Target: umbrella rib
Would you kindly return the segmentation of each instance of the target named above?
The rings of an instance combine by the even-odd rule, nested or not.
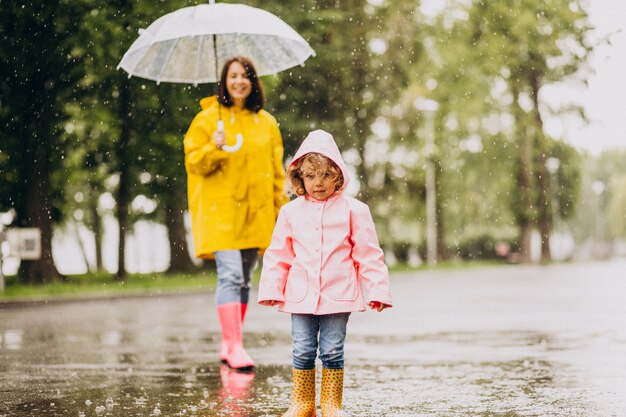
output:
[[[199,77],[201,70],[201,61],[202,51],[204,43],[204,36],[200,35],[200,41],[198,49],[197,57],[196,62],[196,71],[195,77],[197,81]]]
[[[284,53],[288,56],[294,61],[300,63],[300,60],[297,55],[293,54],[291,49],[286,47],[282,42],[278,42],[278,46],[282,49]],[[277,70],[282,70],[282,68],[280,68]]]
[[[248,45],[253,48],[257,51],[258,61],[261,62],[270,62],[266,59],[265,55],[266,49],[262,49],[257,43],[253,42],[248,42]]]
[[[178,44],[180,42],[181,38],[177,38],[173,45],[168,52],[163,64],[156,78],[157,86],[161,81],[161,75],[166,67],[169,60],[174,50]]]

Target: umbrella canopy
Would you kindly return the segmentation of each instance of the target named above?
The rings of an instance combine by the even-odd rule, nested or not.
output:
[[[140,30],[140,35],[125,54],[117,67],[125,70],[130,75],[153,80],[157,82],[170,82],[200,84],[219,81],[218,67],[232,57],[241,55],[250,58],[254,64],[259,76],[263,75],[274,74],[297,65],[303,65],[306,59],[316,54],[306,41],[294,30],[278,17],[264,10],[240,4],[216,4],[212,3],[183,8],[162,16],[145,29]]]

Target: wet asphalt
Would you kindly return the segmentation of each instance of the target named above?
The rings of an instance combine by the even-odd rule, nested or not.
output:
[[[381,312],[353,313],[348,326],[344,404],[347,416],[500,416],[572,416],[591,417],[626,416],[626,259],[613,262],[543,266],[508,266],[474,269],[396,273],[392,275],[395,308]],[[291,384],[290,317],[272,308],[251,305],[245,324],[245,345],[257,364],[255,373],[237,373],[220,364],[217,356],[220,337],[213,292],[13,305],[0,304],[0,416],[112,416],[225,416],[240,417],[281,416],[289,404]]]

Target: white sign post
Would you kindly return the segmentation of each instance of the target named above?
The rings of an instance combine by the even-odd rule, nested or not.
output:
[[[39,228],[12,228],[7,230],[7,240],[9,244],[9,256],[13,256],[18,257],[22,260],[36,260],[41,258],[41,232]]]
[[[3,261],[5,257],[16,257],[22,260],[36,260],[41,258],[41,232],[39,228],[15,228],[5,229],[4,224],[0,224],[0,292],[3,292],[5,288],[5,278],[3,272]]]

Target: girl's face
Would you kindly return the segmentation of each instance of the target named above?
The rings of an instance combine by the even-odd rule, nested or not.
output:
[[[234,104],[240,107],[243,107],[247,98],[252,93],[252,84],[248,76],[245,68],[240,63],[235,61],[229,67],[226,78],[226,88]]]
[[[327,171],[323,172],[318,171],[310,162],[305,161],[301,168],[301,175],[303,180],[306,193],[317,200],[325,200],[334,194],[336,190],[335,187],[335,182],[332,177],[332,173]]]

